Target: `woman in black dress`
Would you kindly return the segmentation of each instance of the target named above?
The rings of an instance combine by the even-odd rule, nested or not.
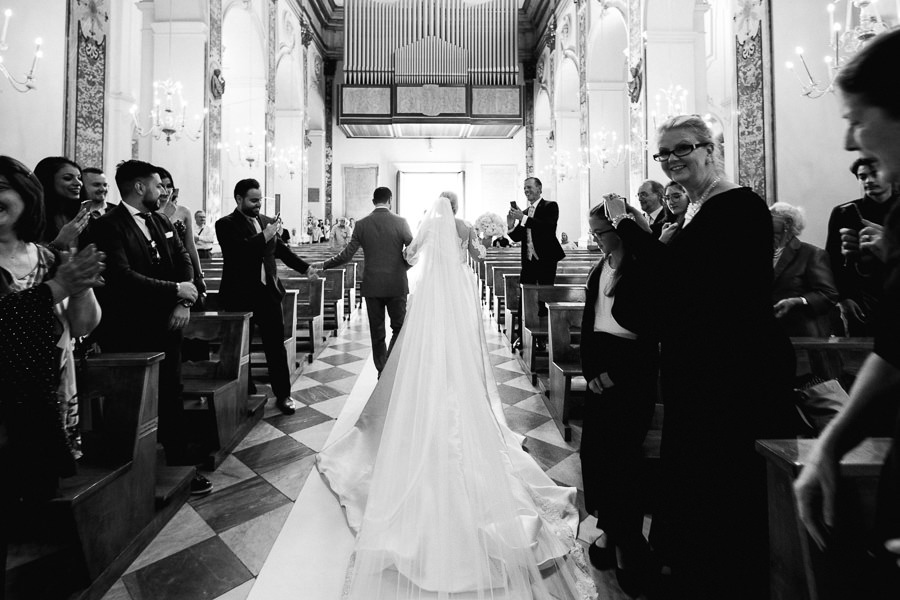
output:
[[[791,389],[795,358],[788,338],[778,329],[771,305],[773,225],[765,201],[752,191],[724,179],[721,163],[722,151],[705,122],[697,115],[673,117],[660,127],[656,159],[670,179],[683,185],[692,200],[680,233],[666,246],[639,228],[620,198],[606,198],[607,212],[627,247],[656,265],[661,349],[661,388],[665,411],[661,451],[663,473],[662,515],[655,514],[651,541],[661,544],[672,568],[673,581],[688,598],[767,598],[768,574],[768,540],[765,467],[754,448],[755,439],[787,437],[791,434],[792,410]]]

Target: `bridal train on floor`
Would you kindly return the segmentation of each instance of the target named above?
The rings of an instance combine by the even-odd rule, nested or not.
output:
[[[557,486],[522,448],[522,438],[507,427],[489,359],[474,278],[464,261],[467,240],[460,240],[450,202],[443,196],[434,204],[408,251],[413,283],[408,315],[384,371],[354,427],[317,454],[317,466],[345,510],[347,522],[357,535],[343,597],[357,599],[583,599],[597,596],[575,536],[579,522],[575,489]]]

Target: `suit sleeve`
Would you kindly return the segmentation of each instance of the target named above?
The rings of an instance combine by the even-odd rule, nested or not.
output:
[[[819,248],[812,248],[813,252],[805,273],[806,286],[810,291],[803,295],[813,312],[818,315],[824,315],[832,308],[840,296],[836,288],[827,253]]]
[[[515,228],[508,232],[507,236],[515,242],[524,242],[526,235],[525,227],[520,224],[515,226]]]
[[[94,241],[99,249],[106,254],[106,268],[103,274],[105,279],[111,284],[119,286],[127,292],[151,297],[161,302],[174,302],[177,298],[177,289],[172,281],[158,279],[146,276],[132,269],[123,244],[123,234],[114,230],[116,226],[110,218],[96,220],[93,226],[95,230]],[[185,252],[187,278],[181,281],[190,281],[190,263]],[[180,270],[179,256],[173,256],[176,269]]]
[[[323,268],[327,269],[344,264],[352,258],[359,248],[361,244],[358,235],[358,231],[359,227],[353,229],[353,233],[351,239],[347,246],[338,254],[328,260],[324,261]],[[412,239],[410,234],[410,243]]]
[[[413,237],[408,221],[404,219],[402,221],[402,228],[403,244],[407,246],[412,243]]]
[[[532,229],[534,233],[555,236],[555,231],[557,226],[559,215],[559,207],[557,202],[546,202],[541,208],[539,218],[531,217],[524,219],[525,223],[516,228]]]
[[[275,236],[275,256],[285,264],[301,274],[305,275],[310,265],[292,251],[279,236]]]
[[[223,253],[246,254],[253,254],[261,256],[264,254],[266,244],[265,235],[261,232],[245,238],[242,232],[240,232],[233,219],[224,217],[216,222],[216,235],[223,250]]]
[[[829,219],[825,249],[829,259],[832,273],[834,277],[834,281],[839,293],[839,299],[844,296],[844,292],[847,288],[848,282],[844,280],[844,258],[841,252],[841,242],[839,230],[842,227],[841,222],[841,214],[837,206],[832,211]]]

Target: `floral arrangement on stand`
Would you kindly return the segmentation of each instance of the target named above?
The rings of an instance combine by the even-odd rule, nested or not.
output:
[[[505,219],[495,213],[488,212],[481,215],[475,220],[474,227],[478,233],[480,238],[487,240],[487,245],[495,237],[504,235],[507,231],[507,224]]]

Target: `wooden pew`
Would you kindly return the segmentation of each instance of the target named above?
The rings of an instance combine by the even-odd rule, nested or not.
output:
[[[6,568],[8,599],[100,598],[150,542],[187,499],[194,467],[165,467],[157,465],[157,403],[159,368],[163,353],[140,353],[136,354],[105,354],[87,359],[78,374],[79,400],[84,456],[78,461],[78,474],[60,481],[60,495],[35,515],[26,515],[17,525],[26,537],[12,536]]]
[[[184,332],[184,340],[201,340],[209,344],[210,354],[206,360],[185,361],[182,366],[183,395],[188,429],[208,456],[202,467],[208,470],[216,469],[262,416],[265,400],[263,395],[248,396],[250,370],[250,312],[193,312]]]
[[[832,538],[832,550],[823,554],[809,536],[797,513],[793,483],[806,461],[815,440],[758,440],[755,448],[766,459],[769,521],[770,569],[770,597],[774,600],[842,600],[848,598],[862,598],[860,586],[866,582],[854,581],[865,571],[859,566],[864,559],[868,537],[873,529],[878,480],[882,465],[891,443],[888,438],[868,438],[841,460],[837,502],[839,525]]]
[[[504,299],[503,322],[506,326],[503,330],[511,345],[517,337],[521,337],[521,325],[520,321],[521,307],[521,292],[519,270],[510,273],[501,271],[500,275],[503,279]],[[557,274],[556,284],[563,285],[585,285],[590,268],[581,267],[567,267],[565,271]]]
[[[299,375],[296,371],[299,365],[297,358],[296,337],[296,330],[298,297],[296,291],[287,290],[281,304],[283,317],[284,329],[283,335],[287,366],[289,371],[292,375],[292,381]],[[268,371],[261,337],[258,331],[254,330],[251,335],[250,348],[251,353],[250,357],[251,377],[268,379]],[[224,309],[218,297],[218,291],[219,279],[211,279],[204,308],[208,311],[216,312]]]
[[[538,376],[540,359],[548,358],[548,352],[539,348],[540,343],[546,343],[548,338],[547,316],[538,316],[539,308],[542,303],[553,302],[584,302],[586,294],[586,288],[582,285],[558,285],[548,286],[528,284],[521,284],[522,312],[522,337],[523,365],[532,378],[532,384],[536,386]]]
[[[332,332],[337,337],[344,326],[344,303],[346,287],[346,270],[343,266],[334,269],[330,269],[320,272],[319,276],[323,281],[324,294],[323,299],[323,326],[325,331]],[[282,276],[281,279],[284,286],[288,289],[292,289],[307,279],[303,277],[286,277]]]
[[[307,279],[298,279],[294,284],[298,292],[297,309],[296,345],[298,355],[305,355],[308,363],[312,363],[325,347],[326,338],[324,328],[324,280],[320,278],[314,281]]]
[[[582,317],[584,310],[584,302],[550,302],[548,306],[549,395],[544,395],[544,402],[565,441],[571,441],[571,431],[569,421],[572,398],[576,395],[572,388],[573,379],[582,378],[580,350],[580,334]],[[579,395],[584,394],[582,388]]]

